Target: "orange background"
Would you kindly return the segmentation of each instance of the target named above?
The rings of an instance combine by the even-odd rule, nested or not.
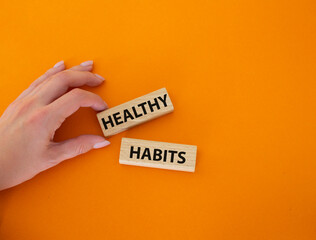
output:
[[[124,1],[81,0],[27,1],[10,0],[1,2],[0,17],[0,45],[1,59],[0,106],[1,112],[35,79],[58,61],[64,59],[68,67],[86,60],[94,59],[96,72],[106,77],[106,83],[92,91],[102,96],[111,107],[164,87],[168,89],[175,108],[173,113],[109,138],[112,145],[65,162],[16,187],[0,192],[0,238],[25,240],[50,239],[267,239],[316,239],[316,155],[315,151],[316,125],[316,65],[316,4],[315,0],[221,1],[194,0]],[[121,137],[126,137],[198,145],[197,172],[189,173],[120,165],[118,161]],[[84,133],[103,134],[92,109],[83,109],[67,120],[57,134],[58,141]]]

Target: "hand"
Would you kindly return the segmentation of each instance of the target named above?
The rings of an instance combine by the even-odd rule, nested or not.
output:
[[[107,109],[107,104],[96,94],[77,88],[84,85],[92,86],[92,87],[100,85],[104,80],[101,76],[91,73],[93,66],[93,61],[87,61],[79,65],[66,70],[62,60],[31,84],[5,111],[0,119],[0,190],[14,186],[30,179],[40,172],[52,167],[65,160],[86,152],[94,148],[98,148],[103,147],[109,144],[103,137],[95,135],[82,135],[78,137],[61,142],[54,142],[53,139],[55,132],[61,125],[67,117],[71,115],[81,107],[90,107],[97,111],[101,111]],[[70,91],[66,91],[71,87],[75,87]]]

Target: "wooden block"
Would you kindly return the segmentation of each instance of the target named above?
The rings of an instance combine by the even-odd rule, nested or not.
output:
[[[119,163],[122,164],[165,169],[193,172],[195,171],[196,158],[197,146],[171,143],[127,138],[122,138],[121,145]]]
[[[110,108],[97,114],[97,117],[101,126],[104,136],[108,137],[126,130],[127,129],[148,121],[166,114],[172,112],[174,108],[166,89],[163,88],[143,96],[122,104],[115,107]]]

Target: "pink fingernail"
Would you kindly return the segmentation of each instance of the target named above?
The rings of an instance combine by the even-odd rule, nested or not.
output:
[[[106,146],[110,144],[110,142],[106,140],[95,144],[93,147],[95,149],[101,148]]]
[[[54,65],[54,68],[57,68],[63,65],[64,65],[64,61],[63,60],[58,62]]]
[[[99,78],[104,81],[105,79],[101,76],[100,75],[95,73],[95,75]]]
[[[93,60],[90,60],[88,61],[83,62],[79,65],[84,66],[89,66],[93,65]]]
[[[106,107],[104,108],[108,109],[109,108],[107,103],[104,101],[103,101]]]

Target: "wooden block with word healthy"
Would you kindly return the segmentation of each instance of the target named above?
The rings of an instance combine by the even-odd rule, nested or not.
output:
[[[143,96],[122,104],[115,107],[110,108],[97,114],[97,117],[101,126],[103,133],[106,137],[119,133],[127,129],[148,121],[166,114],[172,112],[174,108],[170,98],[166,89],[163,88]]]
[[[122,138],[121,145],[119,163],[123,164],[166,169],[193,172],[195,171],[196,158],[197,146],[154,141],[126,138]]]

